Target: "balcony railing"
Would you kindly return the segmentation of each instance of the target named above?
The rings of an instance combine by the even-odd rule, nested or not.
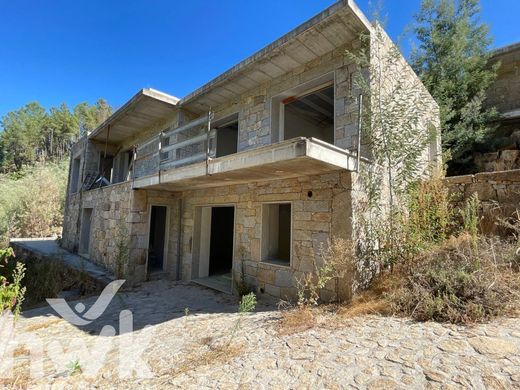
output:
[[[211,122],[213,114],[210,111],[208,114],[179,127],[167,129],[155,136],[147,140],[137,147],[135,161],[134,177],[137,178],[154,174],[161,170],[165,170],[203,161],[208,161],[215,155],[216,137],[216,130],[211,130]]]

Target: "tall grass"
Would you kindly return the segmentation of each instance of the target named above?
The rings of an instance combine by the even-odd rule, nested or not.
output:
[[[67,181],[67,160],[59,163],[49,164],[27,168],[16,174],[0,175],[0,243],[5,245],[12,237],[22,237],[35,238],[56,235],[61,233],[65,193]]]

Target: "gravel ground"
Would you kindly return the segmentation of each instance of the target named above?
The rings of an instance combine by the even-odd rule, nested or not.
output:
[[[16,322],[14,336],[0,335],[0,353],[2,341],[10,340],[3,362],[11,377],[0,380],[5,386],[69,388],[276,388],[284,389],[321,388],[399,389],[408,388],[452,388],[503,389],[520,388],[520,320],[506,319],[471,327],[425,323],[391,317],[365,316],[338,321],[334,314],[322,314],[316,327],[300,333],[281,335],[279,331],[280,314],[273,302],[260,302],[254,314],[243,316],[238,315],[235,298],[193,285],[175,282],[156,281],[146,283],[134,290],[119,292],[101,317],[84,326],[73,325],[60,318],[50,307],[26,311]],[[133,331],[119,335],[120,323],[133,323]],[[88,310],[96,298],[90,298],[82,302]],[[29,338],[33,344],[21,345]],[[9,355],[15,358],[9,367]],[[9,328],[4,320],[3,330]],[[77,302],[69,304],[74,308]]]

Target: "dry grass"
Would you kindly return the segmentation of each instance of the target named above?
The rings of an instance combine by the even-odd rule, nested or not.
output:
[[[43,322],[39,322],[25,327],[25,331],[30,332],[34,332],[43,329],[45,329],[55,324],[59,323],[63,321],[61,318],[55,318]]]
[[[13,350],[13,357],[15,358],[25,356],[30,356],[30,351],[22,345],[19,346]]]
[[[277,330],[279,335],[288,335],[303,332],[316,326],[317,324],[317,314],[314,309],[308,306],[300,306],[294,309],[284,310],[281,313],[281,319],[278,325]]]
[[[370,291],[365,291],[354,297],[351,303],[340,306],[337,312],[338,317],[345,318],[351,318],[366,315],[388,315],[392,314],[390,302],[382,296],[381,291],[377,291],[369,290]]]
[[[30,375],[30,366],[28,361],[25,361],[13,367],[10,378],[0,378],[0,387],[11,389],[25,389],[29,388],[31,380]]]
[[[205,366],[220,366],[227,363],[234,358],[240,355],[244,352],[244,346],[241,344],[212,344],[204,346],[202,351],[199,349],[190,353],[189,351],[181,363],[178,363],[173,371],[167,374],[170,379]]]
[[[488,237],[474,238],[467,234],[451,238],[444,243],[419,256],[412,262],[395,267],[392,273],[386,274],[388,288],[384,294],[391,303],[394,311],[398,314],[409,316],[419,321],[434,321],[467,324],[478,322],[484,322],[496,317],[512,315],[517,311],[520,294],[520,255],[514,242]]]

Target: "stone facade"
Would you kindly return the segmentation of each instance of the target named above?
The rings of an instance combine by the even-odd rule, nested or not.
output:
[[[128,236],[129,254],[124,276],[135,284],[149,278],[147,264],[151,211],[153,205],[167,206],[165,266],[161,275],[174,280],[191,280],[198,277],[199,256],[197,246],[201,223],[198,216],[202,207],[225,205],[234,206],[233,278],[242,278],[257,291],[285,299],[295,299],[297,282],[305,273],[314,271],[315,261],[319,263],[321,251],[335,238],[352,239],[356,205],[364,200],[358,172],[342,170],[327,160],[315,160],[324,174],[313,174],[306,172],[285,173],[283,179],[275,175],[262,181],[230,185],[224,181],[211,183],[215,187],[200,189],[175,188],[175,183],[161,183],[153,187],[134,189],[133,179],[162,174],[160,160],[163,143],[159,148],[159,132],[178,127],[207,114],[207,104],[195,101],[181,102],[171,109],[171,115],[130,135],[121,144],[103,144],[88,137],[83,139],[73,148],[72,161],[80,160],[80,182],[84,183],[91,174],[99,171],[101,157],[107,149],[114,157],[114,172],[118,171],[121,154],[135,147],[143,153],[138,153],[131,180],[92,190],[76,191],[69,185],[62,242],[65,248],[77,252],[81,241],[82,225],[88,226],[82,215],[85,209],[91,210],[89,259],[111,270],[116,270],[118,227],[124,225]],[[348,41],[337,43],[326,54],[322,51],[286,71],[277,71],[243,92],[235,93],[226,88],[218,89],[227,101],[211,106],[215,122],[238,116],[237,152],[246,152],[284,140],[279,111],[287,97],[301,96],[333,86],[333,95],[325,95],[333,121],[328,148],[334,150],[341,149],[356,153],[358,145],[358,93],[354,86],[355,72],[360,71],[345,52],[360,47],[357,35],[353,34]],[[290,263],[285,265],[266,261],[262,249],[265,204],[291,203]],[[438,107],[428,94],[419,99],[425,108],[418,119],[425,129],[438,125]],[[337,283],[332,281],[322,292],[323,299],[350,298],[352,281],[350,277]],[[178,159],[206,153],[205,139],[198,144],[185,145],[175,151]],[[394,71],[414,84],[419,80],[403,58]],[[168,139],[168,145],[182,142],[195,135],[189,130],[184,134],[180,131]],[[215,157],[215,139],[210,135],[209,157]],[[369,150],[361,150],[363,164],[368,164]],[[432,154],[425,151],[424,163],[432,162]],[[124,119],[114,115],[115,121]],[[204,99],[203,94],[193,99]],[[151,111],[143,115],[152,116]]]
[[[459,206],[466,200],[470,198],[473,194],[477,195],[482,204],[482,216],[481,227],[485,233],[500,233],[501,229],[496,223],[498,218],[508,218],[513,216],[520,208],[520,170],[508,170],[510,171],[480,173],[473,175],[457,176],[444,179],[446,185],[452,195],[452,200],[455,205]]]
[[[496,108],[499,115],[491,140],[487,140],[483,145],[479,145],[474,154],[475,172],[492,172],[520,168],[520,47],[520,42],[506,47],[495,50],[491,55],[490,64],[500,63],[496,79],[487,92],[486,106]]]
[[[193,252],[193,243],[194,229],[196,225],[195,212],[196,207],[214,205],[233,205],[235,209],[234,278],[240,278],[243,271],[247,284],[276,297],[287,299],[296,297],[296,281],[306,272],[313,272],[315,261],[319,264],[321,251],[327,247],[329,241],[335,238],[351,239],[351,231],[349,211],[351,209],[351,176],[349,172],[336,171],[325,175],[309,176],[244,185],[220,187],[205,190],[189,191],[182,194],[183,203],[182,228],[182,279],[189,280],[195,275]],[[290,266],[285,266],[262,261],[261,254],[262,226],[262,205],[273,202],[290,202],[292,209],[292,237]],[[332,297],[336,292],[332,284],[322,293]]]

